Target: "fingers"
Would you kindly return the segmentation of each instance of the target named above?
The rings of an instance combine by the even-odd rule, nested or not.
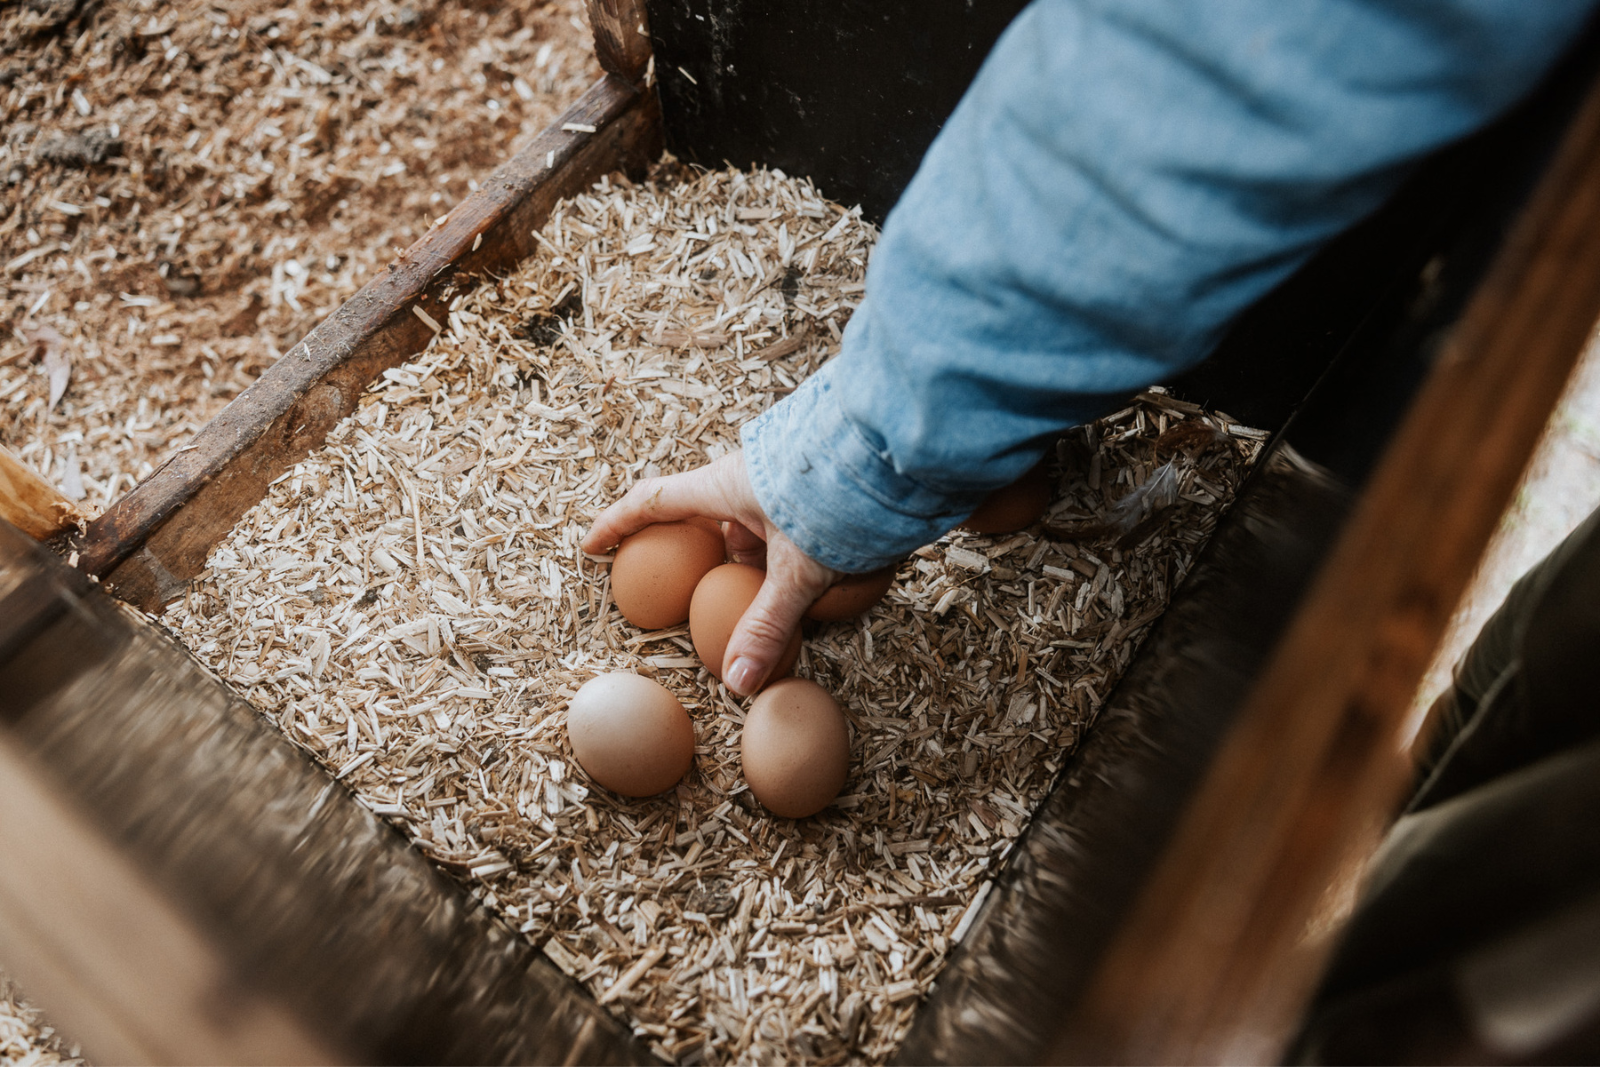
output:
[[[741,453],[737,452],[690,472],[642,481],[600,515],[581,544],[591,554],[604,551],[644,526],[702,515],[724,522],[727,545],[735,560],[767,567],[764,585],[730,637],[725,656],[724,682],[743,696],[756,692],[789,650],[805,611],[840,575],[808,557],[766,520],[749,484]]]
[[[757,691],[784,657],[798,629],[803,612],[837,578],[837,573],[810,559],[779,534],[770,545],[767,576],[755,600],[744,614],[729,641],[725,655],[724,681],[740,695],[749,695]]]
[[[582,542],[584,551],[599,553],[614,546],[625,537],[650,524],[678,520],[697,515],[704,515],[721,520],[738,520],[743,517],[734,513],[748,510],[747,502],[739,498],[736,487],[720,468],[731,456],[686,473],[650,479],[638,483],[599,516]]]
[[[621,498],[608,507],[596,520],[582,542],[585,551],[601,552],[615,545],[625,537],[650,524],[685,518],[701,512],[690,501],[698,498],[701,487],[697,485],[699,470],[683,474],[646,480],[636,484]]]

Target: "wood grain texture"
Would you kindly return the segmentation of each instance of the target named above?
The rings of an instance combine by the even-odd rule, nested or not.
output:
[[[94,587],[55,555],[0,523],[0,965],[17,974],[45,1009],[68,1020],[102,1062],[324,1062],[342,1056],[369,1063],[648,1063],[650,1055],[533,945],[454,883],[156,627]]]
[[[52,539],[71,530],[85,519],[76,506],[6,448],[0,445],[0,518],[13,524],[31,537],[42,541]]]
[[[645,73],[652,53],[647,12],[642,0],[587,0],[587,9],[594,37],[596,57],[604,70],[629,83],[638,83]]]
[[[264,494],[270,482],[323,442],[328,432],[355,407],[361,393],[383,370],[400,364],[425,348],[434,334],[416,308],[436,323],[447,323],[449,297],[471,276],[509,268],[537,247],[533,235],[558,200],[588,187],[603,174],[621,167],[637,171],[660,151],[659,113],[654,96],[608,75],[408,250],[287,353],[205,427],[197,437],[88,526],[79,565],[129,602],[154,611],[179,591],[185,581],[200,571],[210,550]]]
[[[15,740],[0,731],[0,856],[0,958],[97,1062],[195,1064],[352,1062],[307,1033],[283,1007],[229,979],[227,964],[199,932],[140,872],[63,799],[67,791],[33,766]]]
[[[1119,933],[1055,1057],[1070,1062],[1266,1062],[1280,1055],[1318,976],[1330,942],[1304,936],[1333,875],[1372,850],[1410,778],[1401,735],[1412,692],[1600,313],[1600,95],[1593,91],[1439,358],[1307,598],[1251,696],[1129,921]]]

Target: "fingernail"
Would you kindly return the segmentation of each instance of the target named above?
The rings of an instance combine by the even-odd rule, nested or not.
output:
[[[738,657],[729,665],[725,673],[724,681],[739,694],[748,696],[759,679],[756,662],[747,657]]]

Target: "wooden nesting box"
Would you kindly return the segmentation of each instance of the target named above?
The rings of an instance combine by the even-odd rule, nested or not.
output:
[[[667,144],[689,161],[777,164],[881,218],[1003,24],[1021,5],[917,9],[821,2],[760,11],[744,2],[590,0],[604,79],[375,280],[285,355],[196,438],[65,546],[73,565],[0,525],[0,958],[98,1057],[130,1061],[359,1060],[642,1062],[650,1056],[609,1014],[273,732],[148,621],[103,594],[152,610],[174,597],[271,482],[320,445],[376,376],[421,351],[440,327],[450,289],[539,253],[532,234],[557,201],[613,170],[639,171]],[[1250,1060],[1276,1057],[1310,994],[1330,942],[1303,938],[1329,883],[1368,853],[1407,781],[1400,741],[1415,685],[1600,309],[1600,98],[1592,93],[1594,64],[1579,53],[1513,116],[1427,163],[1387,208],[1328,249],[1238,323],[1215,357],[1173,388],[1275,432],[1272,447],[1023,838],[900,1050],[904,1062]],[[0,499],[39,534],[60,526],[35,484]]]

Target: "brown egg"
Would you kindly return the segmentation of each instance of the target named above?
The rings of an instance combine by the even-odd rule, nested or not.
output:
[[[991,492],[974,512],[960,525],[961,529],[980,534],[1001,534],[1019,531],[1038,521],[1050,504],[1053,488],[1047,474],[1045,462],[1041,461],[1014,483]]]
[[[789,678],[774,683],[755,698],[746,717],[741,743],[742,772],[753,794],[772,814],[789,818],[805,818],[823,809],[837,797],[847,778],[850,755],[848,725],[836,701],[822,687],[807,679]]]
[[[704,576],[694,591],[689,615],[690,633],[695,650],[708,670],[721,681],[724,675],[724,655],[733,631],[745,611],[754,600],[765,577],[764,570],[744,564],[728,563],[715,568]],[[800,652],[800,636],[798,631],[768,679],[784,678],[792,668]]]
[[[704,574],[723,562],[725,550],[721,529],[714,521],[698,517],[686,521],[650,525],[624,539],[617,548],[611,572],[612,599],[630,623],[645,629],[659,629],[677,625],[687,620],[693,592]]]
[[[670,691],[652,680],[630,673],[612,673],[595,677],[581,687],[569,703],[567,731],[577,761],[596,782],[613,792],[632,797],[650,796],[671,788],[688,772],[693,758],[695,741],[694,728],[687,711]]]
[[[848,620],[863,614],[883,598],[892,584],[897,567],[891,565],[879,570],[863,574],[847,575],[828,589],[805,611],[805,618],[827,622]]]
[[[685,523],[703,528],[719,537],[723,536],[722,524],[717,520],[704,516],[694,516],[680,521]]]

